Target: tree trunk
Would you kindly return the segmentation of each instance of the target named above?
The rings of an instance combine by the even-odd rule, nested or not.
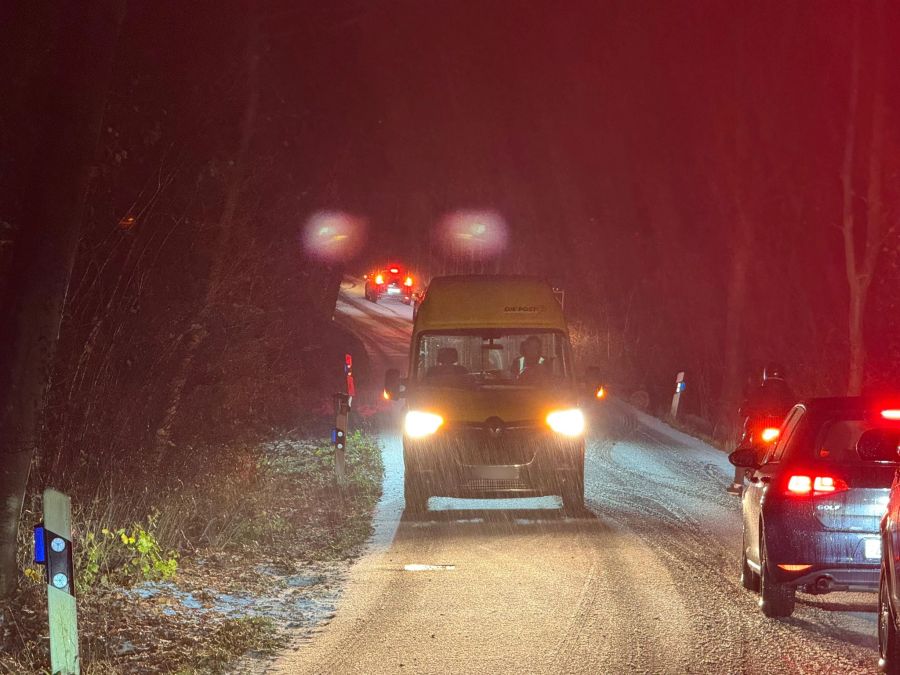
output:
[[[209,334],[209,322],[216,310],[217,300],[227,273],[235,218],[240,198],[241,188],[247,174],[248,155],[255,126],[260,96],[259,75],[259,32],[256,16],[251,19],[246,55],[247,65],[247,97],[241,121],[240,136],[232,173],[228,183],[217,240],[213,246],[213,259],[204,294],[197,317],[188,331],[189,339],[175,375],[168,388],[168,399],[163,419],[156,431],[156,452],[157,464],[161,469],[171,464],[176,453],[172,439],[173,431],[196,356]]]
[[[866,352],[863,330],[863,322],[867,291],[860,289],[861,283],[850,287],[849,322],[849,352],[848,395],[859,395],[862,390]]]
[[[884,142],[884,64],[885,58],[884,3],[878,1],[875,5],[878,27],[876,45],[876,66],[872,107],[871,137],[868,156],[865,236],[861,238],[854,215],[853,201],[854,191],[853,186],[859,93],[860,53],[858,8],[854,23],[854,35],[849,105],[844,157],[841,177],[843,202],[842,229],[849,296],[848,322],[849,361],[847,395],[859,395],[863,388],[866,351],[864,330],[865,310],[879,255],[884,243],[884,222],[882,149]],[[862,244],[861,257],[857,247],[858,242]]]
[[[79,227],[91,174],[91,166],[104,113],[115,48],[125,11],[123,0],[106,0],[92,3],[61,3],[52,17],[62,36],[54,61],[60,70],[48,76],[46,95],[39,101],[41,113],[47,121],[42,147],[34,149],[35,165],[27,180],[25,204],[13,255],[10,284],[3,301],[4,321],[0,331],[0,472],[0,597],[11,594],[17,581],[16,554],[17,531],[30,464],[37,442],[42,407],[55,353],[68,284],[76,253]]]

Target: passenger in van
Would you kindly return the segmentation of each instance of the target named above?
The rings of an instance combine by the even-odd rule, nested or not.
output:
[[[521,345],[521,356],[512,363],[514,374],[518,380],[526,382],[546,378],[548,374],[547,363],[546,359],[542,356],[542,344],[540,339],[535,335],[530,335]]]
[[[430,367],[426,374],[426,378],[453,376],[459,376],[468,374],[468,370],[463,366],[458,363],[458,353],[457,349],[450,347],[443,347],[438,350],[437,359],[437,365]]]

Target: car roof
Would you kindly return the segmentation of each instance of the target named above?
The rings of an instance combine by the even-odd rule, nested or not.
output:
[[[807,399],[801,402],[809,412],[830,416],[848,416],[863,413],[877,411],[887,408],[900,408],[900,397],[896,396],[887,397],[883,396],[876,397],[868,396],[844,396],[842,397],[820,397]]]

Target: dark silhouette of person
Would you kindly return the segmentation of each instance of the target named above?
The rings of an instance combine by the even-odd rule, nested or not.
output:
[[[463,366],[458,363],[458,353],[457,349],[450,347],[443,347],[438,349],[437,358],[437,364],[429,368],[426,374],[428,378],[466,375],[469,371]]]
[[[542,354],[543,347],[540,338],[532,334],[523,341],[520,348],[521,356],[514,361],[512,365],[513,372],[517,379],[524,383],[537,382],[546,380],[550,374],[548,361]]]
[[[760,386],[754,389],[747,395],[739,409],[739,414],[744,420],[742,437],[739,447],[751,447],[758,442],[753,436],[754,427],[763,419],[774,426],[780,426],[783,419],[797,401],[795,394],[785,379],[786,374],[783,365],[776,363],[769,363],[764,369]],[[738,495],[742,491],[745,469],[736,466],[733,483],[727,490]]]
[[[521,356],[514,360],[512,364],[512,369],[515,376],[521,376],[528,368],[538,366],[544,364],[544,359],[542,355],[542,344],[540,338],[535,335],[531,335],[522,342],[520,348],[520,352]]]
[[[744,418],[765,417],[784,417],[797,400],[791,388],[787,383],[785,377],[785,369],[780,364],[770,363],[764,368],[761,384],[750,392],[739,409],[739,415]]]

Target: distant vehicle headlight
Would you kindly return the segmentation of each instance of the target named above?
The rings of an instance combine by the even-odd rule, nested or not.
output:
[[[422,438],[434,434],[443,423],[443,418],[439,415],[432,413],[417,411],[408,411],[406,414],[404,425],[406,435],[412,438]]]
[[[555,432],[565,436],[574,437],[584,434],[585,422],[582,411],[578,409],[569,409],[550,412],[546,417],[546,421],[549,427]]]

